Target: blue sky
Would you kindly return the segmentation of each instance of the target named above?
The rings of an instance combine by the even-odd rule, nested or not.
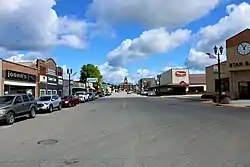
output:
[[[107,82],[119,83],[126,75],[131,82],[136,82],[141,77],[153,77],[158,73],[170,68],[181,67],[188,67],[192,73],[204,73],[204,67],[213,63],[215,60],[209,60],[204,53],[212,51],[213,44],[224,45],[227,38],[250,26],[249,13],[250,15],[250,1],[232,0],[212,0],[208,2],[202,2],[198,0],[178,0],[175,2],[168,0],[130,0],[124,1],[106,0],[105,3],[101,0],[88,0],[80,1],[60,0],[56,1],[52,0],[45,0],[41,2],[32,2],[32,0],[16,0],[16,4],[9,2],[5,2],[5,9],[2,13],[0,8],[0,16],[5,14],[6,18],[13,18],[13,20],[2,20],[5,24],[0,30],[0,38],[6,38],[6,33],[15,33],[10,28],[14,22],[18,28],[19,38],[17,43],[17,38],[0,41],[0,54],[5,55],[2,57],[10,60],[14,59],[27,60],[39,57],[43,58],[48,57],[52,57],[56,59],[57,63],[65,68],[72,68],[76,71],[79,71],[81,66],[88,63],[98,65],[104,77]],[[14,16],[13,10],[20,13],[20,16],[26,16],[30,19],[23,19],[16,17],[7,17],[8,16]],[[180,9],[179,4],[185,6],[186,10]],[[24,12],[24,8],[29,9]]]

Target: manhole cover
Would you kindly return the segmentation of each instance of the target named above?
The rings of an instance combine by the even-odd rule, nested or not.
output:
[[[38,144],[45,145],[52,145],[58,142],[57,140],[51,139],[45,139],[47,140],[42,140],[37,142]]]

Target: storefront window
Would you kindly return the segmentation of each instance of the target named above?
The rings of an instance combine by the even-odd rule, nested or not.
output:
[[[44,89],[40,89],[40,96],[42,96],[46,95],[46,90]]]
[[[53,95],[57,95],[57,90],[53,90]]]
[[[5,83],[4,88],[4,94],[27,94],[25,93],[35,94],[35,87],[27,86],[23,86],[7,85]]]
[[[47,93],[48,95],[52,95],[52,91],[50,90],[48,90]]]

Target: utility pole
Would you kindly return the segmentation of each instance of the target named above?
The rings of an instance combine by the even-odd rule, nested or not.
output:
[[[69,84],[68,82],[69,86],[69,97],[71,94],[71,79],[72,69],[67,69],[67,73],[69,76]]]

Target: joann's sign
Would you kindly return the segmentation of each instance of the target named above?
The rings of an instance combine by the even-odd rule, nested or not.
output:
[[[186,71],[176,71],[175,74],[176,77],[185,77],[186,75]]]
[[[11,80],[15,80],[29,82],[34,82],[35,84],[36,80],[36,76],[34,75],[29,74],[25,73],[18,72],[9,70],[6,70],[5,80],[6,79]]]

